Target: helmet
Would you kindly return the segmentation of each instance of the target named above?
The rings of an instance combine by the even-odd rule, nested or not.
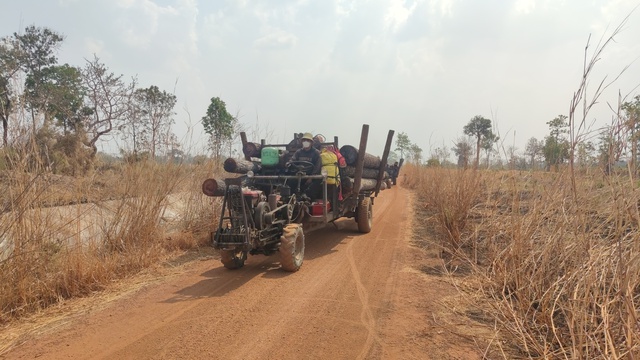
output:
[[[325,137],[323,135],[319,134],[318,134],[313,138],[314,142],[320,143],[324,143],[325,141]]]
[[[304,133],[303,137],[302,135],[302,140],[305,140],[306,139],[310,141],[313,141],[313,137],[312,134],[307,132],[308,133]]]

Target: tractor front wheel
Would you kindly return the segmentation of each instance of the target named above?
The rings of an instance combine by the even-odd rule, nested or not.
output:
[[[281,244],[279,249],[281,262],[281,268],[286,271],[295,272],[299,270],[303,262],[305,245],[302,225],[293,223],[285,226],[281,240]]]
[[[358,226],[358,230],[362,233],[370,233],[372,226],[372,205],[370,197],[363,197],[359,202],[358,206],[356,210],[356,221]]]

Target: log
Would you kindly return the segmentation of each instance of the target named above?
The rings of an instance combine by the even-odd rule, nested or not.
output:
[[[252,142],[248,142],[244,144],[242,150],[245,156],[249,157],[260,158],[261,156],[261,144]]]
[[[255,173],[259,172],[261,169],[260,165],[253,162],[242,159],[227,158],[223,165],[224,170],[231,173],[245,174],[249,171],[253,171]]]
[[[366,179],[375,179],[377,180],[379,172],[380,171],[376,168],[377,169],[368,168],[364,168],[363,170],[362,177]],[[354,177],[355,173],[355,167],[353,166],[348,166],[340,169],[340,173],[346,176],[353,177]],[[386,171],[385,171],[383,176],[384,178],[388,177],[388,175]]]
[[[205,195],[213,197],[224,196],[226,191],[226,183],[222,180],[218,180],[211,178],[204,180],[202,186],[202,190]]]
[[[358,149],[353,146],[349,145],[344,145],[339,150],[342,155],[345,159],[347,165],[351,166],[355,166],[357,161],[358,155]],[[381,163],[380,157],[375,156],[371,154],[365,153],[364,158],[364,168],[379,168]]]
[[[354,179],[350,177],[342,179],[342,187],[343,195],[349,194],[353,191]],[[360,190],[367,190],[372,191],[376,189],[377,180],[373,179],[367,179],[363,178],[361,181],[361,186]],[[387,184],[383,181],[381,184],[380,190],[384,190],[387,189]]]

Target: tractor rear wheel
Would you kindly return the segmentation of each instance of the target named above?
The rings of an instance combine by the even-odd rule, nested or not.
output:
[[[372,226],[372,205],[370,197],[363,197],[359,202],[358,206],[356,210],[356,221],[358,226],[358,230],[362,233],[370,233]]]
[[[225,268],[233,270],[238,269],[244,266],[244,254],[242,251],[230,250],[220,250],[221,260]]]
[[[303,262],[305,245],[302,225],[293,223],[285,226],[281,240],[281,244],[279,249],[280,255],[281,268],[286,271],[295,272],[299,270]]]

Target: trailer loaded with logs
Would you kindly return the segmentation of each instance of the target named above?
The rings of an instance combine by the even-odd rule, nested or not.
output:
[[[331,142],[323,142],[317,145],[331,145],[340,150],[348,166],[341,169],[341,190],[329,191],[327,172],[323,170],[321,174],[313,174],[310,164],[303,161],[291,161],[293,154],[302,147],[301,134],[294,134],[293,140],[286,144],[268,144],[263,140],[259,143],[247,141],[246,134],[241,132],[244,159],[229,158],[223,163],[224,170],[236,176],[223,179],[206,179],[202,185],[202,192],[209,196],[223,198],[218,227],[212,234],[213,247],[220,251],[222,264],[229,269],[237,269],[243,266],[249,254],[279,255],[281,268],[286,271],[295,272],[301,267],[304,257],[305,233],[322,228],[328,224],[342,218],[354,218],[359,232],[366,233],[371,232],[373,216],[373,204],[380,191],[390,187],[391,182],[385,169],[394,131],[389,131],[382,157],[374,156],[366,152],[369,126],[365,124],[362,128],[359,147],[348,145],[339,147],[338,136]],[[307,183],[315,183],[319,190],[313,197],[304,189]]]

